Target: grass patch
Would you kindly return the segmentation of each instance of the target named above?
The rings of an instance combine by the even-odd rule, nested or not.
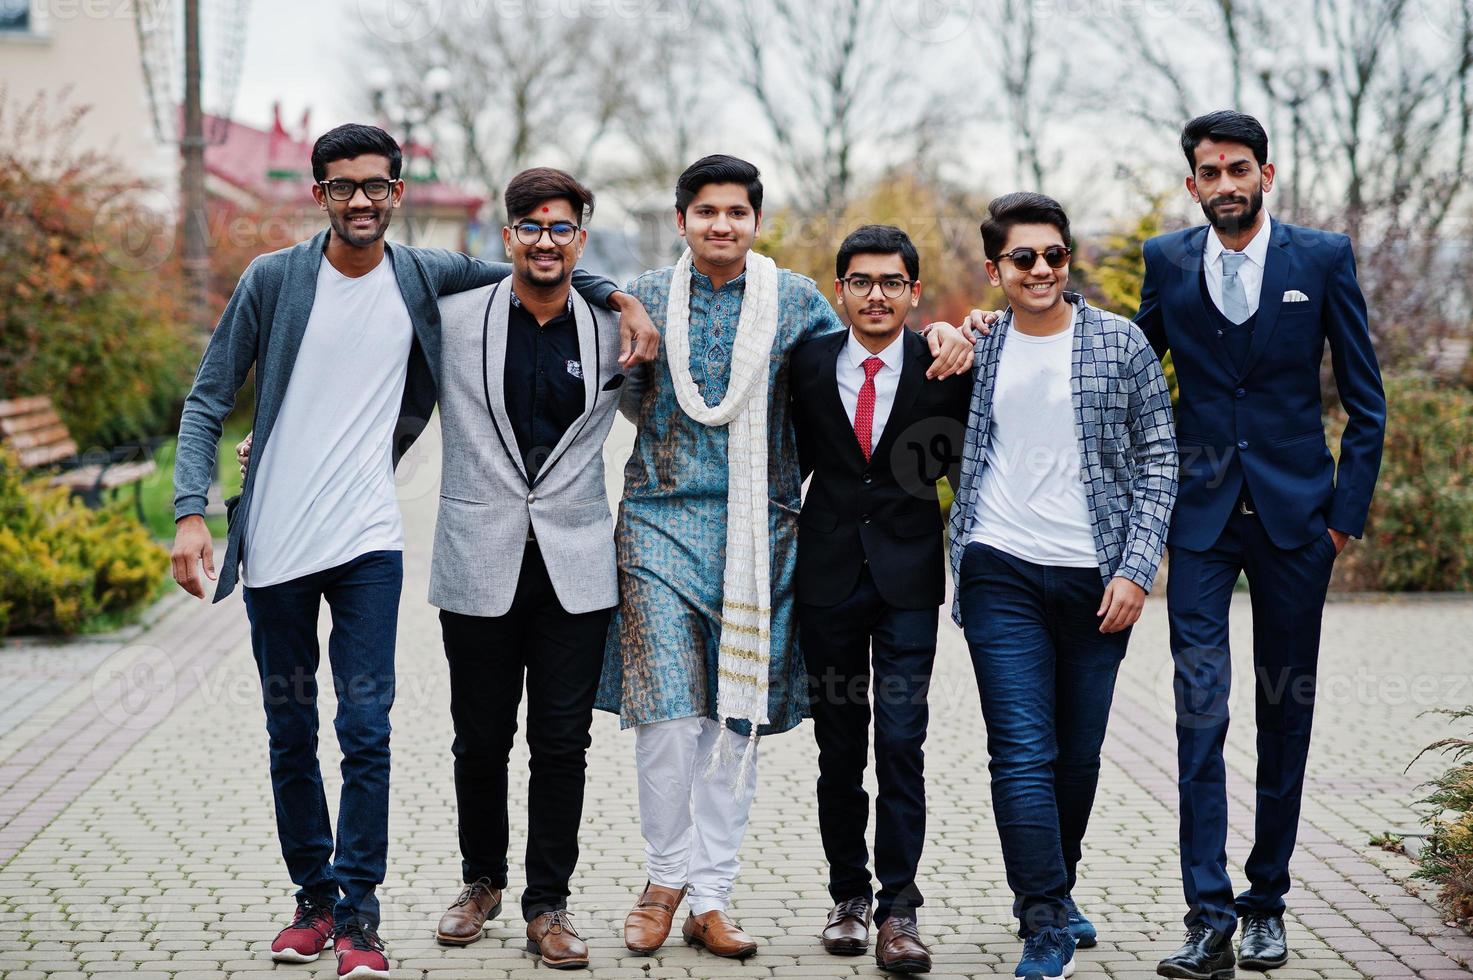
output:
[[[141,490],[145,523],[155,538],[171,542],[175,533],[174,510],[174,465],[177,439],[171,438],[160,446],[155,456],[157,470],[144,481]],[[227,498],[241,491],[241,479],[233,448],[250,430],[250,419],[229,419],[226,423],[217,453],[216,474],[222,485],[222,496]],[[206,522],[215,538],[224,538],[228,532],[225,515],[206,516]],[[131,495],[135,492],[132,488],[121,488],[115,493]]]

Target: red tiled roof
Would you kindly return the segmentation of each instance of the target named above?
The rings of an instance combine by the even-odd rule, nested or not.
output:
[[[295,137],[284,130],[278,109],[272,130],[263,130],[234,121],[205,116],[205,132],[209,140],[205,153],[205,165],[208,173],[268,203],[296,206],[312,205],[310,156],[312,143]],[[406,190],[416,205],[463,207],[473,216],[486,199],[443,181],[409,180]],[[429,149],[417,143],[406,151],[416,157],[429,155]]]

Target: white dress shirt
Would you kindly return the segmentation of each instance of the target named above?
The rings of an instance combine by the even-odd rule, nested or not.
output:
[[[904,328],[895,340],[877,354],[872,354],[856,338],[851,328],[845,348],[839,355],[836,366],[836,378],[842,403],[852,426],[856,415],[859,392],[865,380],[864,361],[873,356],[879,356],[885,365],[874,376],[875,402],[871,432],[871,454],[879,442],[892,407],[902,369],[904,336]]]
[[[1265,211],[1263,225],[1254,237],[1242,251],[1246,258],[1239,268],[1238,275],[1243,286],[1250,318],[1258,310],[1268,247],[1270,242],[1272,221]],[[1204,248],[1205,279],[1209,294],[1217,308],[1226,315],[1222,295],[1223,266],[1221,259],[1225,249],[1215,229],[1209,226]]]

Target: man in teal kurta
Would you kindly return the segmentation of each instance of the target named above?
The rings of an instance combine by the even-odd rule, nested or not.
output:
[[[728,478],[740,479],[730,426],[701,424],[680,401],[670,355],[673,294],[677,272],[688,277],[688,368],[690,381],[707,407],[721,404],[736,371],[765,373],[753,397],[766,400],[766,499],[770,640],[767,646],[766,709],[756,735],[785,732],[805,715],[807,695],[803,661],[796,645],[792,600],[801,478],[788,404],[788,352],[808,338],[845,329],[813,281],[750,252],[760,219],[762,188],[757,168],[733,156],[703,157],[684,172],[677,183],[676,219],[690,250],[677,266],[646,273],[630,284],[666,341],[666,357],[633,371],[621,406],[638,428],[616,529],[620,600],[610,632],[597,706],[620,714],[622,727],[634,727],[649,884],[625,923],[625,944],[637,953],[651,953],[664,942],[681,899],[688,897],[691,913],[682,930],[686,940],[724,956],[745,957],[757,944],[725,916],[757,779],[750,718],[718,717],[719,673],[731,665],[721,654],[728,533]],[[754,288],[765,302],[776,296],[776,321],[764,372],[740,352],[737,327]],[[959,333],[945,328],[945,353],[936,370],[969,370],[971,349]]]

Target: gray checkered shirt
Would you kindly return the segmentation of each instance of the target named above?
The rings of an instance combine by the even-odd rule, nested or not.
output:
[[[1074,415],[1100,573],[1106,583],[1117,574],[1150,591],[1162,555],[1177,490],[1178,462],[1169,392],[1160,363],[1142,332],[1130,320],[1090,306],[1078,294],[1064,293],[1077,310],[1071,363]],[[977,488],[986,459],[997,365],[1012,319],[1011,309],[977,345],[973,392],[961,464],[961,475],[949,521],[950,559],[955,582],[972,523]],[[952,618],[961,626],[959,599],[953,597]]]

